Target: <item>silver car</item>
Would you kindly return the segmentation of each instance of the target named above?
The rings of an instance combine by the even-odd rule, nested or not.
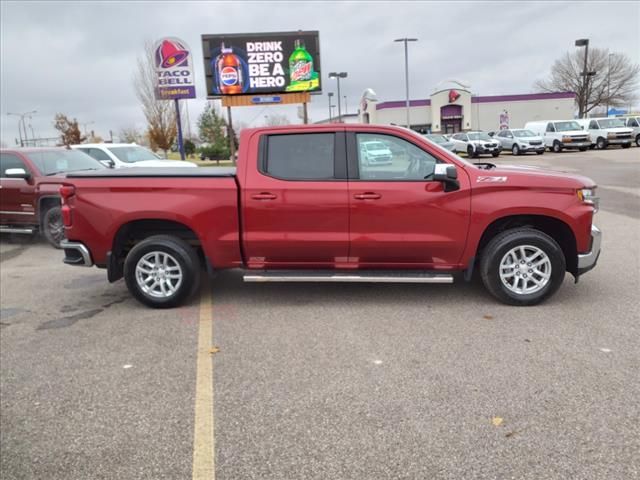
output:
[[[453,151],[453,143],[448,138],[443,135],[439,134],[425,134],[424,137],[429,140],[435,143],[448,150]]]
[[[513,155],[518,155],[530,152],[534,152],[539,155],[544,153],[545,149],[543,138],[537,135],[530,130],[524,129],[507,129],[496,132],[493,139],[499,141],[503,149],[511,151]]]

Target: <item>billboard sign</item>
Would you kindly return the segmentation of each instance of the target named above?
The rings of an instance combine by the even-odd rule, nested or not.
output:
[[[167,37],[158,41],[154,46],[154,61],[156,69],[156,99],[161,100],[183,99],[196,97],[192,55],[186,43],[179,39],[174,37]]]
[[[319,46],[319,33],[314,31],[244,34],[202,35],[202,40],[208,98],[216,98],[228,95],[255,95],[300,92],[321,93],[321,76]]]

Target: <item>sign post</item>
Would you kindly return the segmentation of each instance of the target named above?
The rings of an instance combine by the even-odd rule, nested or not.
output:
[[[180,110],[179,99],[187,99],[196,97],[192,58],[190,50],[185,42],[175,37],[165,37],[154,44],[154,53],[156,69],[156,87],[155,92],[157,100],[174,100],[175,104],[178,142],[178,147],[182,160],[185,160]]]

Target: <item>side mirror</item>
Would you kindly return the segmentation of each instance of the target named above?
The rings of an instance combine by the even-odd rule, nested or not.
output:
[[[448,164],[436,164],[434,169],[434,173],[433,177],[435,181],[439,181],[444,183],[444,191],[446,192],[456,190],[460,188],[456,166]]]
[[[112,160],[100,160],[100,163],[104,165],[105,167],[110,168],[115,168],[115,162]]]
[[[32,176],[25,169],[21,168],[10,168],[5,171],[5,175],[3,175],[7,178],[22,179],[28,179]]]

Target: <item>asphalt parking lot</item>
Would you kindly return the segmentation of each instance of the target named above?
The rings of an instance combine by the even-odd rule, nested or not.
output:
[[[147,309],[130,298],[123,282],[109,285],[103,270],[67,267],[61,263],[62,254],[42,242],[3,237],[0,247],[1,314],[0,325],[0,477],[4,479],[209,479],[213,467],[217,479],[569,479],[640,479],[640,321],[640,148],[515,157],[503,155],[496,161],[558,168],[591,176],[600,185],[601,209],[595,221],[605,234],[599,265],[575,286],[569,275],[558,294],[541,306],[520,309],[497,304],[478,282],[448,285],[243,284],[239,272],[225,272],[206,282],[202,294],[185,307],[167,311]]]

